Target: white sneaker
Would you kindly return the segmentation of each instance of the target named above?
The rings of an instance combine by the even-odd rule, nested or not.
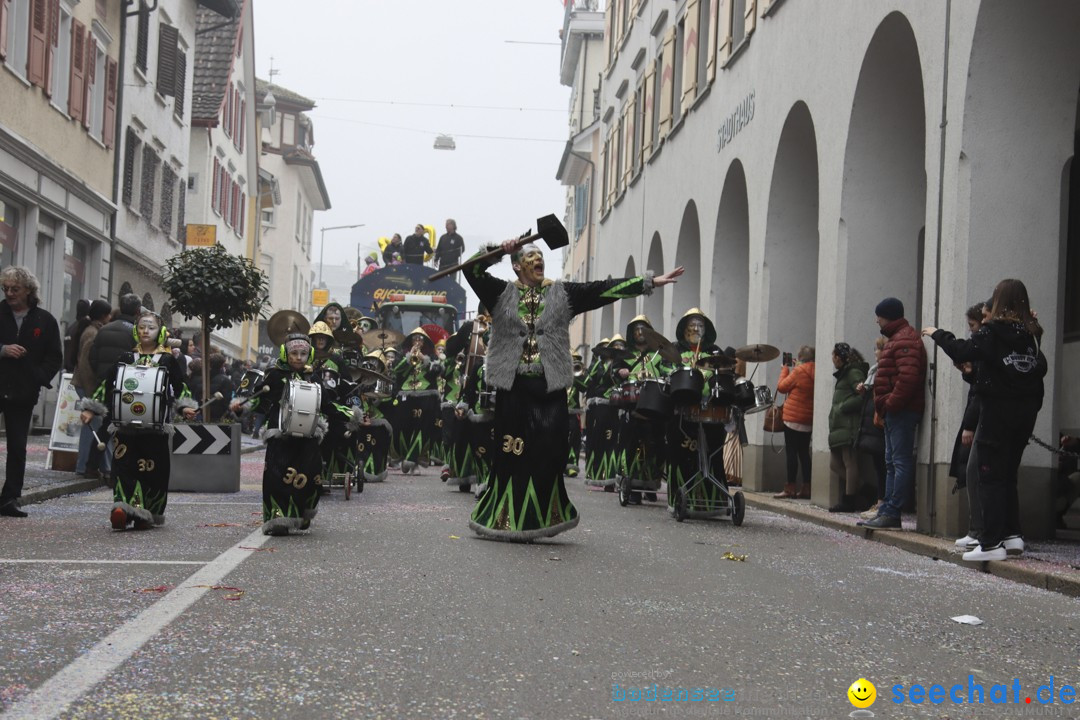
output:
[[[881,504],[881,501],[878,501],[869,509],[859,514],[862,519],[872,519],[878,515]]]
[[[1006,551],[1009,556],[1018,556],[1023,554],[1025,548],[1024,539],[1020,536],[1017,535],[1004,538],[1003,545]]]
[[[964,561],[980,561],[1005,560],[1007,556],[1006,548],[1000,543],[990,548],[984,549],[981,544],[973,550],[964,553],[962,557]]]
[[[975,549],[979,544],[979,539],[968,534],[963,537],[956,540],[955,545],[956,548],[966,550],[964,551]]]

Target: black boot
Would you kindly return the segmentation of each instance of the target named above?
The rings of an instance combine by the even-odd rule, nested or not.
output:
[[[12,500],[0,506],[0,516],[23,518],[28,517],[28,514],[20,509],[19,508],[16,501]]]
[[[857,511],[857,497],[853,495],[846,495],[845,493],[839,503],[830,507],[829,510],[830,513],[852,513]]]

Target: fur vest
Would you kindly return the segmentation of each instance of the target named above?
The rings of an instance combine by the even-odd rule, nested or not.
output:
[[[535,324],[535,332],[541,364],[548,392],[565,389],[573,384],[572,361],[570,351],[569,326],[572,315],[568,294],[562,282],[545,281],[546,291],[543,298],[543,308]],[[501,295],[492,313],[491,339],[487,351],[485,363],[485,381],[494,388],[507,390],[512,389],[529,329],[518,313],[521,290],[516,283],[510,281]]]

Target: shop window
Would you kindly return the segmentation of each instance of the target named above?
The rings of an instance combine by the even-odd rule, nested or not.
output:
[[[17,233],[19,225],[19,211],[11,204],[0,198],[0,269],[14,264],[14,258],[17,247]]]
[[[80,299],[88,296],[87,279],[87,262],[89,254],[89,245],[86,241],[69,235],[65,240],[64,261],[64,279],[63,318],[75,318],[76,302]]]

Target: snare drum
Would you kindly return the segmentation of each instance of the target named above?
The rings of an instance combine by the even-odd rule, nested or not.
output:
[[[241,378],[238,389],[235,393],[236,397],[243,398],[251,396],[255,388],[265,375],[263,371],[255,369],[251,369],[244,372]]]
[[[704,376],[697,368],[682,367],[671,374],[669,384],[671,396],[676,406],[700,405],[705,382]]]
[[[735,382],[733,392],[734,398],[732,403],[744,411],[754,406],[756,401],[755,396],[755,387],[749,379],[745,378],[740,378]]]
[[[666,418],[672,415],[674,408],[674,404],[670,395],[667,390],[667,380],[646,379],[641,382],[639,396],[636,406],[636,412],[648,418]]]
[[[619,400],[617,404],[622,407],[632,407],[636,406],[640,398],[641,386],[636,380],[628,380],[623,383],[618,391],[619,395]]]
[[[730,414],[730,407],[722,405],[692,405],[681,408],[681,414],[690,421],[705,424],[718,424],[725,423],[729,420]]]
[[[377,399],[385,399],[392,396],[392,384],[390,380],[381,378],[376,378],[373,383],[364,383],[364,389],[363,394],[367,397]]]
[[[139,427],[160,428],[165,424],[167,408],[167,372],[164,367],[152,366],[119,365],[116,380],[111,400],[111,416],[122,425]]]
[[[321,388],[319,384],[300,381],[295,379],[289,381],[280,405],[279,424],[282,433],[298,437],[314,437],[321,401]]]

